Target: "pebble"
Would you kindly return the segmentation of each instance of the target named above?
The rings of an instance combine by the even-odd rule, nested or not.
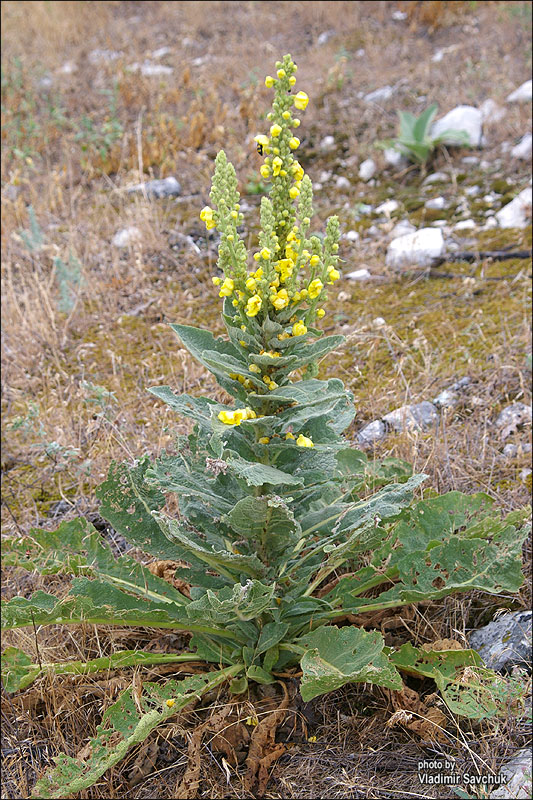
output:
[[[320,149],[324,151],[330,151],[335,149],[335,138],[331,135],[327,135],[321,140],[320,145]]]
[[[164,46],[158,49],[157,49],[151,53],[151,57],[155,59],[158,59],[163,57],[171,53],[171,48],[167,46]]]
[[[111,244],[116,247],[121,248],[127,247],[136,242],[140,241],[142,236],[141,231],[136,226],[129,226],[131,227],[123,228],[116,232],[112,239]]]
[[[532,202],[532,189],[529,187],[525,189],[516,197],[499,211],[495,216],[500,227],[505,228],[525,228],[530,223]]]
[[[435,220],[429,225],[432,227],[444,229],[448,227],[448,221],[444,219],[437,219],[439,220]]]
[[[387,165],[394,167],[399,167],[407,164],[408,160],[402,153],[393,148],[387,148],[383,151],[384,159]]]
[[[177,196],[181,195],[181,186],[175,177],[171,176],[164,179],[153,180],[146,183],[140,183],[128,188],[127,194],[145,191],[148,196],[158,198]]]
[[[511,149],[511,155],[515,158],[530,161],[532,154],[532,144],[533,138],[531,133],[527,133],[523,137],[517,145]]]
[[[173,68],[162,64],[152,64],[146,60],[143,64],[135,63],[129,66],[130,71],[140,71],[144,77],[152,77],[166,75],[171,75],[173,72]]]
[[[330,29],[321,33],[317,38],[317,45],[321,46],[325,45],[330,39],[336,35],[336,30]]]
[[[475,196],[481,193],[481,187],[477,185],[473,185],[465,188],[464,193],[465,191],[465,195],[470,196]]]
[[[478,109],[472,106],[460,105],[453,109],[440,119],[435,122],[431,130],[431,138],[435,138],[449,131],[464,131],[468,134],[470,146],[477,147],[481,146],[482,130],[482,114]],[[450,134],[444,138],[443,143],[449,145],[458,144],[457,138]]]
[[[471,382],[471,377],[465,376],[445,389],[432,401],[435,406],[442,408],[453,408],[457,403],[459,399],[458,394],[461,390],[467,387]]]
[[[530,453],[532,448],[530,443],[526,443],[517,445],[510,443],[503,448],[503,455],[508,458],[514,458],[518,456],[523,454]]]
[[[66,61],[61,67],[59,71],[62,74],[68,75],[73,73],[77,71],[77,66],[75,62],[71,61]]]
[[[358,232],[354,230],[350,230],[344,234],[342,238],[352,242],[356,242],[359,240],[360,236]]]
[[[362,445],[369,445],[381,440],[386,436],[387,430],[385,423],[380,420],[375,420],[367,425],[360,431],[357,434],[357,442]]]
[[[427,209],[440,210],[444,209],[446,206],[446,201],[444,197],[440,196],[433,198],[429,199],[425,202],[425,206]]]
[[[453,226],[453,230],[457,231],[464,230],[469,230],[473,229],[477,227],[475,222],[471,219],[466,219],[468,220],[463,220],[458,222]]]
[[[425,178],[422,185],[424,186],[440,182],[449,182],[449,176],[445,173],[441,172],[437,172],[429,175]]]
[[[391,19],[395,21],[403,21],[408,18],[406,17],[408,16],[406,12],[399,10],[394,10],[391,14]]]
[[[376,172],[376,165],[373,159],[366,159],[360,164],[359,171],[359,176],[362,180],[367,181],[373,177]]]
[[[362,268],[363,269],[356,270],[350,273],[346,274],[345,277],[351,280],[362,281],[372,279],[372,276],[368,269]]]
[[[474,156],[466,156],[461,159],[462,163],[469,165],[474,165],[478,164],[479,160],[478,157]]]
[[[381,317],[377,317],[373,319],[372,324],[373,326],[378,328],[382,327],[386,325],[386,320]]]
[[[485,224],[482,229],[485,230],[489,230],[498,227],[498,223],[494,215],[492,215],[487,217]]]
[[[390,239],[395,239],[416,232],[416,227],[407,220],[402,220],[397,223],[390,233],[389,236]]]
[[[323,184],[324,183],[328,182],[333,176],[333,172],[322,170],[319,176],[319,182]]]
[[[494,423],[497,428],[501,430],[501,437],[505,438],[516,431],[518,427],[532,422],[532,410],[531,406],[521,402],[517,402],[508,406],[501,411]]]
[[[505,784],[493,790],[489,796],[490,800],[509,800],[511,797],[514,800],[529,800],[533,795],[532,788],[532,779],[533,763],[532,754],[530,749],[520,749],[510,761],[501,768],[501,772],[508,779]]]
[[[380,205],[374,211],[379,214],[384,214],[388,216],[399,208],[399,203],[395,200],[390,200],[386,201]]]
[[[341,189],[349,189],[351,188],[351,184],[349,180],[345,177],[343,176],[339,176],[336,180],[336,188]]]
[[[122,56],[122,52],[118,51],[102,49],[93,49],[89,54],[88,59],[92,64],[101,63],[108,63],[112,62],[116,60]]]
[[[386,258],[386,265],[395,269],[400,269],[404,267],[423,267],[430,266],[433,260],[443,254],[445,245],[441,229],[428,227],[420,229],[413,233],[405,235],[391,241],[388,247]]]
[[[363,100],[366,103],[377,103],[384,102],[388,100],[394,95],[394,89],[391,85],[387,85],[364,95]]]
[[[532,612],[528,610],[503,614],[480,629],[472,633],[469,638],[469,643],[472,648],[478,651],[488,668],[498,671],[510,671],[513,666],[520,666],[530,668],[531,658],[531,636]]]
[[[507,96],[506,101],[509,102],[531,102],[533,97],[532,84],[532,79],[526,81],[520,86],[510,94]]]
[[[401,432],[407,429],[422,430],[437,424],[439,420],[439,415],[436,407],[430,401],[423,401],[416,404],[405,405],[394,410],[383,417],[383,421],[397,432]]]

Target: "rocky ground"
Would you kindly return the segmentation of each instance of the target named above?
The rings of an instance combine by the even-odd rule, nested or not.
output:
[[[262,81],[278,58],[290,51],[299,66],[299,84],[312,98],[301,125],[301,162],[314,182],[317,231],[332,212],[341,218],[342,277],[331,291],[324,329],[346,334],[346,344],[321,364],[321,377],[340,377],[356,396],[358,416],[347,435],[369,454],[401,456],[429,474],[436,490],[486,491],[509,511],[527,502],[531,486],[531,349],[529,324],[531,223],[531,3],[519,2],[437,3],[347,2],[325,3],[40,3],[3,2],[2,92],[3,485],[3,532],[25,534],[33,524],[53,528],[61,517],[97,511],[93,493],[112,460],[157,453],[186,428],[146,393],[146,387],[168,382],[175,390],[217,396],[217,387],[177,344],[167,322],[188,322],[221,331],[219,301],[210,279],[216,272],[216,237],[207,238],[197,214],[207,201],[215,154],[222,146],[237,169],[250,243],[256,234],[262,186],[253,137],[263,129],[271,96]],[[393,711],[386,697],[350,686],[316,705],[310,727],[318,743],[296,739],[273,771],[267,797],[448,797],[437,787],[419,784],[417,762],[434,755],[453,757],[460,768],[495,770],[514,758],[521,775],[528,728],[515,717],[477,727],[450,719],[446,745],[429,745],[407,729],[386,727]],[[81,713],[55,684],[42,700],[2,700],[9,723],[3,797],[25,797],[44,763],[95,725],[110,689],[86,693]],[[407,623],[422,643],[434,636],[474,641],[486,624],[489,641],[478,642],[503,670],[521,670],[528,657],[530,578],[518,598],[467,597],[420,611]],[[436,126],[465,126],[472,145],[439,147],[425,165],[414,165],[382,143],[396,136],[398,110],[419,114],[433,102],[439,105]],[[141,781],[127,789],[128,765],[86,796],[170,797],[183,766],[187,725],[170,733]],[[82,630],[75,641],[60,630],[41,635],[40,647],[54,659],[98,650],[98,636],[124,646],[126,632]],[[202,797],[246,797],[236,771],[228,782],[215,752],[207,750]],[[12,570],[5,575],[8,592],[57,587],[58,577],[28,578]],[[16,645],[33,649],[33,634],[17,633]],[[151,641],[141,630],[132,634],[134,643]]]

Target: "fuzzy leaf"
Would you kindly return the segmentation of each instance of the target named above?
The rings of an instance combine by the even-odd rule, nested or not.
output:
[[[274,496],[245,497],[236,504],[229,514],[224,517],[222,521],[229,525],[240,536],[252,542],[257,551],[265,562],[272,565],[280,558],[284,557],[300,538],[301,530],[299,525],[290,509],[278,498]]]
[[[131,747],[144,741],[154,728],[174,715],[194,700],[242,671],[241,664],[218,671],[189,677],[181,681],[171,680],[164,685],[148,682],[143,684],[141,697],[135,697],[133,689],[127,689],[105,713],[94,738],[90,740],[91,753],[85,761],[62,754],[55,758],[56,766],[37,782],[32,794],[33,798],[62,798],[79,792],[95,783],[108,769],[120,761]],[[170,708],[166,703],[171,700],[175,702]]]
[[[248,621],[256,618],[272,604],[275,588],[275,584],[268,586],[256,580],[250,580],[244,585],[236,584],[232,587],[225,587],[215,592],[209,590],[198,600],[191,602],[187,609],[187,613],[191,619],[215,625],[223,625],[238,620]]]
[[[2,653],[1,664],[3,685],[6,691],[11,693],[28,686],[35,680],[41,671],[39,665],[32,663],[31,659],[20,649],[13,647],[9,647]]]
[[[260,655],[276,645],[283,639],[289,629],[289,624],[282,622],[268,622],[262,627],[255,650],[256,655]]]
[[[301,659],[303,674],[300,690],[303,700],[307,702],[315,697],[336,689],[348,683],[367,682],[398,690],[402,688],[402,679],[383,651],[384,645],[382,636],[375,631],[369,632],[353,627],[338,628],[329,626],[323,626],[297,640],[298,645],[302,645],[306,650]]]
[[[264,484],[276,485],[299,486],[304,483],[303,479],[282,471],[272,466],[262,464],[259,462],[251,462],[241,458],[236,454],[226,450],[223,457],[230,470],[239,477],[245,480],[248,486],[261,486]]]
[[[160,399],[168,405],[181,416],[192,419],[201,426],[210,428],[212,413],[215,409],[221,410],[222,406],[209,398],[203,397],[193,397],[187,394],[177,395],[173,392],[169,386],[148,387],[148,391]]]

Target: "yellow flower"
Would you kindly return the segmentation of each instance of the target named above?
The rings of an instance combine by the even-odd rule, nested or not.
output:
[[[299,127],[301,123],[299,119],[298,118],[294,118],[292,122],[293,127]]]
[[[285,435],[285,439],[287,440],[291,439],[294,440],[295,438],[295,436],[290,432],[289,432]]]
[[[276,310],[281,310],[289,305],[289,300],[288,293],[286,289],[280,289],[277,294],[271,297],[272,304]]]
[[[269,248],[264,247],[260,252],[261,257],[265,260],[271,259],[270,258],[272,254]]]
[[[269,390],[272,391],[278,388],[278,384],[275,381],[271,380],[269,384]]]
[[[234,290],[234,281],[230,278],[226,278],[222,284],[219,294],[220,297],[230,296]]]
[[[176,701],[173,699],[168,699],[166,702],[166,704],[168,708],[172,708],[175,704]]]
[[[264,268],[260,267],[253,273],[253,277],[257,278],[256,279],[256,280],[260,280],[263,276],[263,269]]]
[[[213,216],[213,210],[208,206],[206,206],[201,210],[200,215],[200,219],[205,222],[212,220]]]
[[[302,434],[301,433],[296,441],[297,446],[304,447],[314,447],[314,445],[311,439],[307,437],[306,437]]]
[[[290,334],[286,332],[277,335],[278,340],[282,341],[287,339],[290,338]]]
[[[329,279],[328,283],[332,284],[332,283],[340,278],[340,273],[334,268],[335,267],[329,266],[327,270],[327,275]]]
[[[319,278],[312,280],[308,288],[309,298],[313,299],[317,298],[320,294],[323,288],[323,284]]]
[[[292,302],[294,303],[298,303],[300,301],[301,297],[301,296],[300,292],[295,292],[292,298]]]
[[[267,75],[265,79],[265,86],[268,88],[272,88],[274,85],[275,81],[273,77],[269,75]]]
[[[299,195],[300,193],[299,189],[295,186],[294,186],[290,189],[289,194],[292,199],[296,199]]]
[[[245,408],[246,415],[246,419],[255,419],[257,415],[256,414],[254,410],[249,407]]]
[[[249,277],[246,281],[245,285],[249,292],[255,292],[256,286],[256,281],[254,277]]]
[[[279,137],[280,133],[282,132],[282,128],[276,123],[276,124],[272,125],[270,129],[270,133],[273,138]]]
[[[231,217],[235,220],[239,219],[238,218],[238,212],[234,210],[232,210],[231,213]]]
[[[257,441],[262,444],[268,444],[270,440],[269,441],[269,437],[262,437]]]
[[[269,137],[263,134],[259,134],[254,137],[254,141],[260,145],[264,147],[268,146],[270,141]]]
[[[301,110],[305,110],[308,104],[309,100],[308,96],[304,91],[299,91],[294,99],[294,104],[297,109]]]
[[[303,322],[303,320],[299,320],[293,325],[292,332],[293,336],[298,336],[303,335],[307,333],[307,328]]]
[[[256,294],[247,300],[247,305],[245,311],[246,315],[250,317],[256,316],[260,309],[262,304],[262,299]]]
[[[277,75],[280,80],[286,76],[286,73],[284,69],[280,69],[277,71]]]
[[[296,137],[292,137],[289,141],[289,147],[294,150],[298,148],[300,144],[300,140]]]
[[[313,255],[310,260],[310,266],[314,267],[318,265],[320,262],[320,257],[317,255]]]
[[[296,81],[296,77],[295,76],[291,76],[289,79],[289,83],[291,87],[295,85]]]
[[[282,114],[282,118],[287,121],[288,120],[291,118],[291,115],[289,111],[284,111]],[[289,80],[291,80],[290,78]]]
[[[262,166],[261,164],[260,171],[259,169],[261,175],[264,179],[268,179],[270,176],[270,169],[267,164],[263,164]]]
[[[249,407],[242,409],[236,409],[232,411],[221,411],[218,415],[218,419],[225,424],[232,425],[240,425],[243,420],[253,419],[256,418],[256,413]]]
[[[300,292],[301,298],[303,299],[307,298],[308,294],[308,290],[306,289],[302,289]]]
[[[250,364],[249,367],[249,371],[250,371],[257,374],[261,372],[261,370],[259,366],[255,364]]]
[[[325,311],[323,308],[318,308],[316,313],[318,318],[320,319],[324,317],[326,312]]]
[[[277,156],[273,159],[272,163],[272,167],[273,175],[276,176],[280,174],[281,166],[282,168],[283,163],[282,159],[278,156]]]
[[[212,283],[216,286],[220,285],[221,281],[220,277],[213,277],[212,279]]]

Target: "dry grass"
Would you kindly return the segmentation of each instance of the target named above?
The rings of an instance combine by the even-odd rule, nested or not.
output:
[[[340,192],[326,184],[316,199],[317,229],[331,212],[339,212],[344,230],[354,227],[353,206],[362,200],[376,205],[384,188],[363,186],[357,178],[357,162],[376,153],[374,141],[394,134],[398,106],[416,112],[435,100],[444,112],[459,103],[479,104],[489,96],[499,102],[528,76],[531,56],[530,3],[404,3],[408,23],[393,22],[394,3],[356,2],[179,2],[7,2],[2,3],[2,294],[3,531],[25,533],[32,525],[57,526],[47,514],[62,499],[74,515],[96,509],[92,493],[113,459],[130,459],[171,446],[182,424],[146,392],[146,386],[168,383],[177,391],[223,396],[212,379],[183,351],[165,323],[176,321],[220,328],[217,298],[210,281],[217,260],[214,245],[206,240],[197,213],[207,200],[214,155],[223,146],[237,169],[243,192],[259,166],[252,139],[261,128],[271,96],[261,82],[279,56],[290,51],[299,65],[300,84],[312,98],[302,128],[304,165],[314,181],[324,168],[351,178],[352,190]],[[401,456],[428,474],[438,490],[488,491],[507,510],[523,504],[529,492],[518,476],[528,461],[503,459],[492,425],[499,410],[513,400],[529,401],[531,391],[524,358],[530,350],[527,265],[445,265],[458,279],[396,278],[383,269],[387,229],[374,245],[342,245],[347,269],[366,266],[386,279],[378,284],[340,286],[331,296],[328,329],[348,334],[347,346],[323,364],[322,375],[341,377],[357,397],[358,417],[349,434],[404,402],[429,399],[464,373],[473,379],[460,407],[445,416],[437,432],[389,437],[375,454]],[[318,745],[298,743],[274,769],[268,797],[432,797],[431,790],[417,784],[416,763],[427,751],[407,730],[384,728],[391,711],[385,698],[353,686],[323,700],[316,710]],[[3,797],[26,797],[52,755],[63,749],[74,754],[94,730],[117,685],[87,681],[78,706],[66,681],[44,679],[35,689],[2,701],[6,741]],[[60,627],[40,630],[38,644],[43,659],[94,657],[124,646],[153,646],[155,632],[81,626],[70,632]],[[465,763],[485,761],[492,768],[524,739],[523,725],[512,718],[475,729],[451,720],[449,747]],[[128,762],[85,793],[85,797],[170,797],[184,768],[185,737],[167,730],[169,763],[130,791],[127,787]],[[490,616],[501,601],[476,596],[427,608],[409,622],[415,641],[465,632]],[[488,132],[487,161],[501,158],[500,143],[521,138],[529,123],[528,109],[515,104]],[[182,183],[182,198],[165,201],[127,195],[124,189],[142,178],[173,175]],[[237,774],[228,786],[218,760],[207,751],[202,797],[246,797]],[[473,172],[464,181],[505,179],[520,189],[528,179],[527,167],[507,160],[484,177],[443,154],[435,166]],[[6,594],[65,589],[63,580],[9,571],[3,588]],[[126,68],[164,45],[171,50],[157,61],[175,69],[171,76],[145,77]],[[406,77],[394,100],[382,107],[363,105],[359,95]],[[123,251],[109,245],[115,230],[131,225],[140,229],[141,240]],[[420,180],[407,172],[385,189],[403,197],[420,193]],[[20,232],[30,228],[30,206],[43,236],[42,243],[29,250]],[[5,639],[36,655],[33,632],[16,631]],[[82,280],[62,278],[56,259],[80,263]],[[257,197],[249,195],[247,221],[251,241],[255,232]],[[114,61],[93,63],[89,55],[96,49],[118,52]],[[327,134],[335,135],[336,153],[321,152],[319,142]],[[430,61],[433,51],[456,45],[438,65]],[[61,311],[61,279],[73,305]],[[199,256],[179,234],[192,235],[202,251]],[[527,606],[531,596],[529,579],[517,604]],[[522,249],[531,239],[528,231],[512,242]],[[316,44],[319,33],[334,31],[325,46]],[[377,330],[371,320],[384,316],[389,326]],[[165,640],[164,646],[182,647],[184,642]],[[524,430],[507,441],[524,442]]]

